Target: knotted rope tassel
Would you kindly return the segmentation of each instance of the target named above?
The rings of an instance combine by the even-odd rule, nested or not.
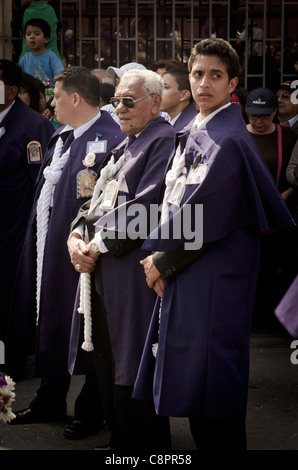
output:
[[[94,348],[92,340],[92,320],[91,297],[91,277],[90,273],[81,273],[80,278],[80,305],[77,312],[84,315],[84,340],[82,344],[82,349],[88,352],[92,351]],[[112,156],[107,165],[101,170],[99,178],[95,186],[92,197],[88,214],[88,216],[101,201],[103,192],[107,184],[120,169],[124,163],[125,159],[124,153],[115,164],[114,160],[114,156]]]
[[[160,225],[168,221],[169,213],[169,209],[170,205],[169,205],[168,201],[171,195],[172,191],[177,179],[181,174],[185,164],[185,150],[181,155],[180,145],[176,151],[173,161],[171,169],[167,173],[165,183],[166,181],[166,187],[162,205]],[[152,344],[152,353],[155,358],[158,350],[158,342]],[[161,313],[162,305],[162,298],[160,298],[159,313],[159,324],[160,322]],[[158,330],[158,337],[159,335],[159,328]]]
[[[45,244],[48,230],[48,226],[53,193],[53,189],[59,180],[61,173],[66,162],[69,157],[69,149],[60,157],[61,152],[64,144],[63,140],[59,137],[53,157],[51,165],[45,168],[43,173],[45,178],[45,180],[38,200],[36,213],[37,231],[37,239],[36,243],[37,253],[37,270],[36,287],[37,323],[39,319],[40,299],[41,284],[44,252]]]

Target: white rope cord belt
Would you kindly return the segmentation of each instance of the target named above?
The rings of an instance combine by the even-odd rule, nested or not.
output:
[[[168,221],[170,204],[168,202],[172,192],[172,190],[178,178],[181,174],[183,170],[185,163],[185,150],[181,155],[181,150],[179,145],[176,151],[173,161],[171,169],[167,173],[165,183],[166,181],[166,187],[162,205],[160,225]],[[156,357],[158,348],[158,343],[154,343],[152,346],[152,352],[154,357]],[[159,320],[160,320],[162,305],[162,298],[160,298],[159,315]]]
[[[51,164],[43,170],[43,174],[45,178],[45,181],[41,190],[37,205],[36,217],[37,229],[37,239],[36,243],[37,253],[37,267],[36,288],[37,324],[39,319],[41,285],[44,251],[48,228],[50,212],[50,208],[52,204],[53,191],[61,175],[64,166],[69,156],[70,148],[60,157],[61,152],[64,144],[63,140],[59,136]]]
[[[92,351],[94,348],[92,340],[92,321],[91,298],[91,277],[90,273],[81,273],[80,278],[80,304],[78,310],[79,313],[84,315],[84,340],[82,344],[82,349],[88,352]],[[124,153],[115,164],[114,160],[114,156],[112,156],[107,165],[101,170],[99,178],[95,186],[88,213],[88,216],[100,202],[102,198],[102,195],[106,185],[120,169],[124,163],[125,159]],[[88,235],[85,235],[85,241],[88,242]]]

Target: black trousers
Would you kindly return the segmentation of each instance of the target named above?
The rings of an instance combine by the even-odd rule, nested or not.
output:
[[[200,451],[208,451],[213,450],[228,451],[246,451],[247,449],[246,431],[245,420],[232,420],[214,419],[203,417],[190,417],[189,419],[190,429],[197,448]]]
[[[35,413],[49,415],[53,414],[53,416],[66,413],[67,409],[67,394],[69,390],[71,382],[71,375],[64,375],[62,376],[42,377],[40,386],[36,393],[36,397],[31,402],[29,406]],[[75,402],[74,415],[74,419],[84,421],[91,423],[101,423],[104,418],[97,382],[95,374],[89,374],[85,376],[85,382]]]
[[[131,398],[133,387],[116,385],[114,383],[114,363],[104,303],[102,298],[92,288],[93,336],[95,367],[102,404],[108,428],[111,432],[111,447],[117,450],[128,450],[149,451],[154,450],[167,451],[171,451],[171,439],[169,418],[165,417],[157,416],[154,409],[153,401],[137,400]]]

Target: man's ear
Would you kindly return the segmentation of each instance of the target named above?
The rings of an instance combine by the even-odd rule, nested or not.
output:
[[[81,100],[81,96],[78,93],[74,92],[73,95],[73,102],[75,107],[78,106]]]
[[[19,91],[17,86],[13,85],[9,85],[9,90],[7,96],[7,97],[9,100],[13,100],[18,94]]]
[[[161,95],[156,93],[156,94],[153,95],[153,106],[152,111],[155,112],[159,112],[159,109],[161,105],[162,100],[162,96]]]
[[[189,90],[185,89],[186,90],[181,90],[180,95],[180,101],[185,101],[190,99],[191,94]]]
[[[50,42],[50,38],[45,38],[45,44],[48,44]]]
[[[230,93],[232,93],[235,89],[237,85],[239,80],[238,81],[238,77],[235,77],[231,79],[229,83]]]

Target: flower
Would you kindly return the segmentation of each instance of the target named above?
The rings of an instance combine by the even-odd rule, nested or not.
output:
[[[15,418],[15,414],[12,412],[11,405],[15,400],[15,391],[14,393],[15,386],[15,382],[8,376],[3,375],[5,374],[0,373],[0,421],[6,422],[10,422],[11,420]]]
[[[7,384],[5,377],[1,372],[0,374],[0,387],[6,386]]]

